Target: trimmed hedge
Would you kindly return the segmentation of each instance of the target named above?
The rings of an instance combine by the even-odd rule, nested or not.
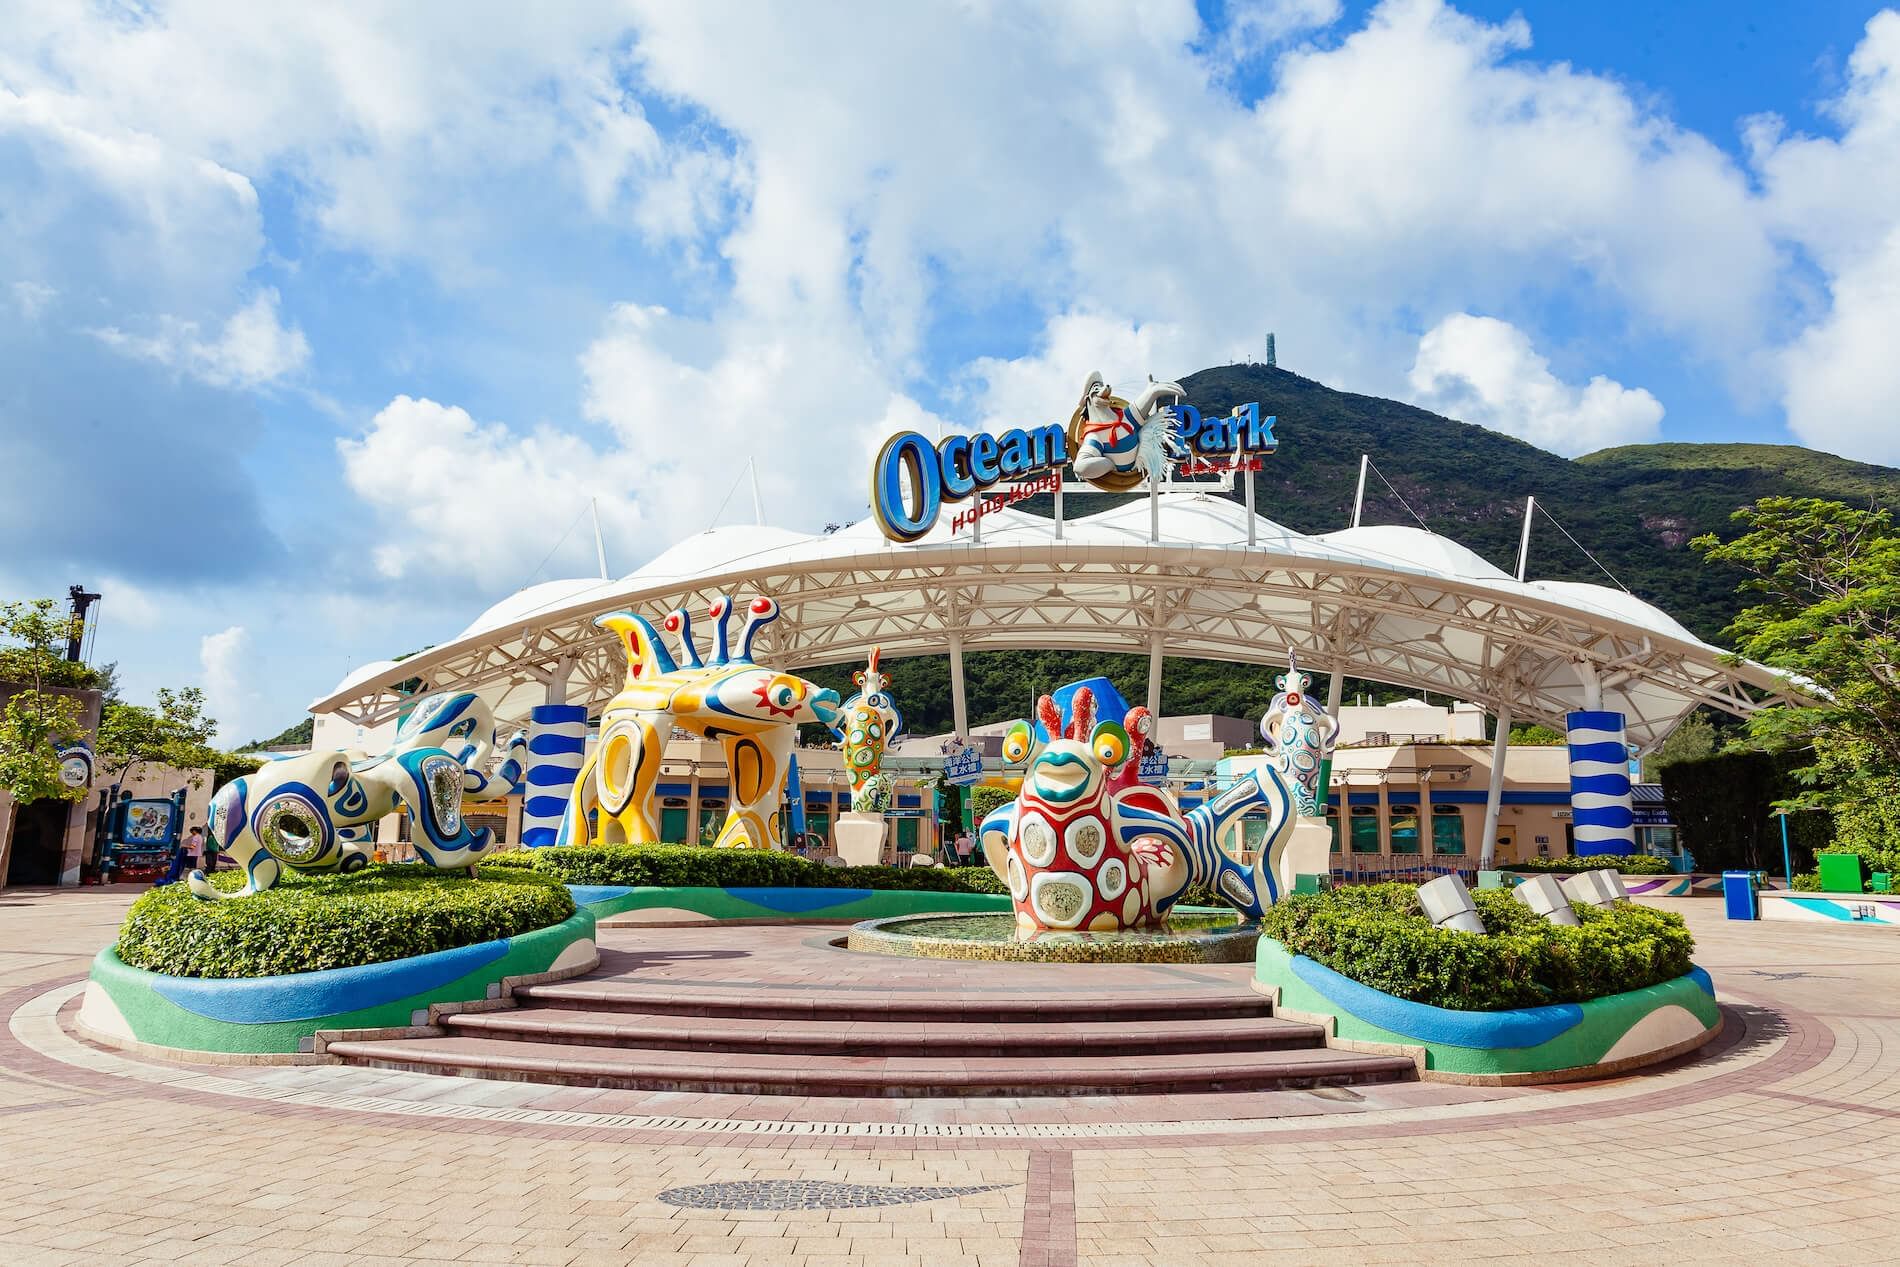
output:
[[[1521,863],[1507,864],[1499,869],[1506,871],[1571,874],[1593,869],[1608,869],[1634,875],[1655,875],[1670,874],[1672,870],[1669,860],[1651,855],[1634,854],[1630,855],[1599,855],[1533,859]]]
[[[662,844],[560,846],[499,855],[485,861],[482,866],[528,867],[571,884],[673,887],[765,887],[832,888],[975,893],[1006,893],[1006,886],[987,866],[898,868],[881,866],[831,867],[789,852]]]
[[[261,977],[377,963],[481,943],[558,924],[575,913],[572,898],[558,879],[519,867],[485,872],[478,878],[416,864],[384,864],[348,876],[285,874],[274,887],[244,900],[202,901],[181,883],[153,889],[132,904],[115,947],[121,960],[131,966],[169,975],[214,978]],[[221,889],[241,888],[242,874],[230,870],[212,879]]]
[[[1624,902],[1607,909],[1578,906],[1581,927],[1553,926],[1503,891],[1480,891],[1472,894],[1488,936],[1435,929],[1422,911],[1413,885],[1393,883],[1345,887],[1321,893],[1295,895],[1267,910],[1261,931],[1294,954],[1303,954],[1360,983],[1404,999],[1455,1010],[1490,1011],[1579,1002],[1672,980],[1690,971],[1693,939],[1680,916]]]

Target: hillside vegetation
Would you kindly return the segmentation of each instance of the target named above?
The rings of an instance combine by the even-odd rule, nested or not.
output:
[[[1900,507],[1900,471],[1850,461],[1799,447],[1749,444],[1663,444],[1619,447],[1570,460],[1508,436],[1395,401],[1338,391],[1283,369],[1240,364],[1204,370],[1181,379],[1191,402],[1208,414],[1257,399],[1278,420],[1279,447],[1255,482],[1258,514],[1305,534],[1348,527],[1361,453],[1370,458],[1426,526],[1470,547],[1507,572],[1514,569],[1526,495],[1533,495],[1625,585],[1712,642],[1738,610],[1737,574],[1703,564],[1686,543],[1701,532],[1732,533],[1728,517],[1738,507],[1770,493]],[[1027,715],[1038,693],[1098,672],[1114,680],[1132,702],[1146,697],[1147,656],[1043,652],[998,652],[965,656],[972,724]],[[1271,697],[1277,667],[1168,660],[1164,672],[1163,711],[1257,716]],[[913,734],[940,733],[950,728],[947,658],[924,657],[884,663]],[[1528,574],[1535,578],[1611,582],[1541,515],[1533,529]],[[1369,478],[1363,522],[1412,524],[1417,521],[1377,477]],[[1068,493],[1064,513],[1077,518],[1108,508],[1122,497]],[[850,666],[813,671],[812,678],[850,695]],[[1368,684],[1353,685],[1388,698],[1398,693]],[[1022,506],[1049,514],[1049,498]]]

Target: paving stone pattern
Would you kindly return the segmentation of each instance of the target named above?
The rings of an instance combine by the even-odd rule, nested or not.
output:
[[[0,893],[0,1265],[219,1263],[347,1267],[426,1263],[689,1264],[693,1267],[1026,1264],[1336,1263],[1823,1264],[1900,1260],[1900,931],[1791,924],[1727,924],[1716,900],[1657,900],[1689,915],[1731,1026],[1711,1054],[1658,1073],[1540,1091],[1381,1083],[1342,1098],[1292,1090],[1231,1094],[895,1101],[552,1087],[333,1066],[258,1068],[175,1066],[90,1048],[62,1029],[90,956],[111,937],[132,892]],[[825,948],[836,930],[671,928],[609,931],[609,949],[656,987],[690,982],[696,990],[952,992],[1025,1001],[1147,991],[1162,997],[1231,991],[1244,968],[952,964],[867,961]],[[758,1209],[672,1205],[661,1193],[724,1184],[979,1191],[894,1204]]]
[[[838,1183],[806,1180],[768,1180],[704,1184],[664,1190],[657,1195],[659,1202],[683,1208],[753,1210],[852,1209],[930,1201],[994,1191],[1006,1185],[997,1184],[957,1187],[898,1186]]]

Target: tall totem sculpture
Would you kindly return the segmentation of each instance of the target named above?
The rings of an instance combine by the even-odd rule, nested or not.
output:
[[[903,731],[903,720],[890,695],[888,678],[879,670],[880,648],[872,647],[866,669],[855,672],[852,680],[861,689],[845,702],[833,730],[841,742],[852,795],[852,812],[881,813],[890,806],[892,779],[881,771],[882,756]]]
[[[582,767],[556,843],[654,843],[660,840],[656,793],[665,744],[676,727],[721,743],[731,782],[730,810],[714,845],[724,847],[782,848],[777,811],[799,723],[816,723],[831,729],[838,717],[839,695],[802,678],[755,664],[751,647],[759,630],[779,617],[778,604],[760,596],[747,605],[735,653],[729,626],[734,609],[730,597],[721,596],[709,609],[715,628],[712,664],[701,663],[686,610],[674,610],[662,622],[679,646],[679,660],[667,651],[650,621],[630,611],[614,612],[595,621],[622,638],[628,665],[624,687],[603,710],[599,743]]]
[[[1298,668],[1295,652],[1289,651],[1287,673],[1276,678],[1277,693],[1272,699],[1259,727],[1264,745],[1280,772],[1293,784],[1301,816],[1323,817],[1325,789],[1320,786],[1323,764],[1332,753],[1338,734],[1338,722],[1307,694],[1312,679]]]
[[[1281,883],[1289,888],[1300,874],[1318,875],[1329,872],[1332,831],[1326,827],[1323,774],[1338,737],[1338,721],[1309,695],[1310,677],[1298,668],[1296,654],[1289,649],[1287,672],[1276,679],[1277,691],[1259,725],[1262,738],[1276,768],[1293,789],[1300,819],[1282,861]]]
[[[1141,731],[1147,710],[1129,710],[1123,721],[1097,720],[1095,691],[1086,685],[1072,692],[1067,719],[1050,695],[1038,700],[1036,722],[1018,721],[1004,737],[1003,760],[1026,769],[1018,798],[988,815],[979,829],[987,862],[1009,888],[1020,934],[1060,931],[1112,932],[1165,926],[1169,911],[1193,883],[1209,884],[1252,919],[1282,891],[1274,870],[1295,820],[1293,797],[1275,770],[1251,774],[1209,802],[1183,815],[1170,794],[1125,778],[1130,758],[1138,760],[1140,740],[1130,733],[1130,723]],[[1267,839],[1254,866],[1245,868],[1224,850],[1221,840],[1236,818],[1263,809],[1269,820]]]

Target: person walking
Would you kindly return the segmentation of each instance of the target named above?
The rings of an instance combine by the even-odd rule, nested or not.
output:
[[[974,845],[974,841],[968,829],[963,829],[955,839],[955,848],[958,866],[970,866]]]
[[[184,840],[175,848],[166,874],[156,882],[155,887],[175,883],[188,871],[197,867],[204,848],[204,836],[202,827],[193,826]]]

